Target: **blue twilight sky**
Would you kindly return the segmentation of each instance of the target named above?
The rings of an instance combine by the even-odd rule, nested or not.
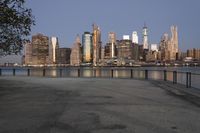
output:
[[[185,51],[190,48],[200,48],[200,31],[199,27],[200,23],[200,0],[27,0],[26,4],[30,9],[31,7],[36,20],[36,25],[32,29],[32,35],[37,33],[41,33],[48,36],[57,36],[61,47],[71,47],[74,41],[77,34],[82,35],[84,31],[92,31],[92,24],[95,23],[100,27],[102,34],[102,40],[104,45],[107,40],[108,32],[113,31],[117,33],[117,39],[122,39],[122,34],[127,34],[131,35],[133,31],[137,31],[139,36],[139,42],[142,43],[142,28],[145,22],[149,30],[149,43],[159,43],[161,37],[165,32],[170,33],[170,25],[178,25],[179,41],[179,47],[181,51]]]

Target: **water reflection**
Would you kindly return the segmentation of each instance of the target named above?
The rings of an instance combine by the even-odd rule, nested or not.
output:
[[[83,68],[82,75],[84,77],[93,77],[93,70],[91,69],[86,69],[84,70]]]
[[[167,80],[169,81],[173,81],[173,72],[167,72]]]
[[[145,77],[144,75],[144,71],[136,70],[134,70],[133,73],[133,78],[137,78],[141,79]]]
[[[56,68],[0,68],[2,69],[2,75],[4,76],[8,75],[9,76],[13,75],[13,69],[15,69],[15,75],[18,76],[27,76],[28,72],[28,69],[30,69],[30,76],[40,76],[57,77],[61,77],[59,76],[66,77],[78,77],[78,75],[81,77],[99,77],[111,78],[113,74],[114,79],[115,78],[130,78],[132,77],[136,79],[144,79],[145,77],[145,72],[144,70],[148,69],[148,77],[149,79],[158,80],[164,80],[164,70],[166,69],[167,71],[166,75],[168,81],[173,81],[173,71],[177,70],[177,83],[186,84],[186,70],[190,70],[188,71],[193,72],[192,70],[194,69],[194,73],[198,72],[199,73],[200,68],[168,68],[148,68],[124,68],[98,67],[94,68],[86,67],[70,67],[68,68],[64,67],[58,68],[54,67]],[[200,74],[192,74],[192,86],[198,88],[199,88],[200,84],[199,82],[200,80]],[[45,74],[43,70],[45,69]],[[182,72],[179,71],[184,71]]]
[[[57,77],[59,75],[57,69],[48,69],[47,72],[47,76]]]
[[[148,74],[149,78],[149,79],[158,80],[162,80],[163,78],[163,72],[161,71],[149,71],[149,76]]]
[[[101,77],[101,69],[96,69],[95,72],[95,76],[97,77]]]
[[[43,76],[43,70],[41,69],[31,69],[31,76]]]
[[[130,70],[115,70],[114,73],[114,77],[121,78],[130,78],[131,77],[130,72]]]

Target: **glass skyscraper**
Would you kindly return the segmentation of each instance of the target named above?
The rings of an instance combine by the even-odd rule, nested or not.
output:
[[[82,36],[83,52],[83,63],[92,63],[93,61],[93,51],[92,38],[92,34],[89,32],[84,32],[84,34]]]

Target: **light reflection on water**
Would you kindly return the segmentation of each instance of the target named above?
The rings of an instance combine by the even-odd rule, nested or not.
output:
[[[93,73],[92,69],[85,69],[87,70],[82,71],[82,76],[85,77],[93,77]]]
[[[114,77],[126,78],[130,78],[130,71],[124,70],[115,70],[114,73]]]
[[[194,67],[190,68],[174,68],[156,67],[152,67],[144,68],[146,67],[140,68],[114,68],[109,67],[103,68],[105,67],[100,68],[96,67],[96,68],[85,67],[81,68],[74,67],[64,68],[59,68],[53,67],[55,68],[45,68],[45,76],[50,77],[61,77],[59,76],[66,77],[78,77],[78,69],[80,69],[80,76],[83,77],[102,77],[111,78],[112,74],[114,78],[131,78],[131,69],[132,69],[132,77],[136,79],[144,79],[145,77],[145,72],[144,70],[148,69],[148,79],[157,80],[163,80],[164,78],[164,70],[167,70],[167,80],[172,82],[173,78],[173,71],[177,71],[177,82],[183,84],[187,83],[186,82],[186,72],[198,73],[196,74],[192,74],[191,79],[192,77],[192,86],[199,88],[200,86],[200,82],[199,84],[200,78],[200,69],[199,67],[195,68]],[[30,76],[44,76],[44,73],[43,68],[30,68]],[[15,68],[15,75],[20,76],[27,76],[28,72],[27,71],[28,68]],[[2,70],[2,75],[9,75],[9,76],[13,75],[13,68],[1,68]],[[114,69],[113,70],[113,71],[110,70]]]
[[[56,77],[58,72],[57,71],[56,69],[52,69],[54,70],[50,70],[49,73],[50,76]]]

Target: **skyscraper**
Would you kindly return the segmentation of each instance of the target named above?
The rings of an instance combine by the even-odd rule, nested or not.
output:
[[[26,43],[25,46],[25,53],[24,51],[25,58],[25,62],[24,60],[25,65],[31,65],[32,63],[32,44],[30,43]]]
[[[144,24],[143,31],[143,49],[148,49],[148,29],[146,25],[147,24]]]
[[[160,48],[159,48],[161,52],[161,60],[166,61],[170,60],[170,53],[169,49],[170,49],[169,37],[167,33],[164,33],[164,34],[161,39],[160,46]]]
[[[122,39],[124,40],[118,40],[117,43],[117,57],[119,58],[123,58],[123,59],[127,58],[128,59],[132,59],[133,55],[132,49],[133,47],[131,40],[126,40]]]
[[[139,40],[138,42],[138,38],[137,31],[133,31],[132,36],[132,43],[138,44]]]
[[[108,43],[116,43],[116,33],[114,32],[109,32],[108,37]]]
[[[108,44],[110,48],[110,53],[109,51],[110,54],[111,59],[112,58],[116,56],[116,51],[115,53],[116,49],[116,34],[113,32],[109,32],[108,37]]]
[[[93,24],[93,39],[92,37],[93,41],[93,65],[96,66],[98,64],[99,60],[101,57],[101,32],[99,27],[95,24]]]
[[[55,64],[57,60],[57,55],[59,54],[57,54],[59,46],[58,39],[57,37],[51,37],[49,47],[49,64]]]
[[[81,44],[79,35],[77,35],[75,42],[73,45],[71,52],[70,59],[70,65],[75,66],[80,66],[80,65],[82,61],[81,57],[82,59],[81,48]]]
[[[64,65],[62,64],[67,65],[65,64],[70,64],[70,59],[71,49],[69,48],[59,48],[58,51],[59,51],[58,54],[58,58],[57,63],[59,64],[61,64]]]
[[[35,65],[43,65],[47,64],[48,55],[49,43],[49,39],[48,37],[41,34],[37,34],[37,35],[32,36],[32,64]]]
[[[173,26],[175,25],[171,26],[171,48],[170,52],[171,50],[171,55],[170,56],[171,60],[176,60],[177,59],[178,49],[178,31],[177,26]]]
[[[165,33],[162,38],[160,43],[161,57],[162,60],[167,60],[169,61],[178,59],[178,35],[177,26],[171,26],[171,38],[168,37],[168,34]]]
[[[92,40],[92,36],[90,32],[84,32],[84,34],[82,36],[83,52],[83,62],[86,63],[92,63],[93,59],[93,49]]]

